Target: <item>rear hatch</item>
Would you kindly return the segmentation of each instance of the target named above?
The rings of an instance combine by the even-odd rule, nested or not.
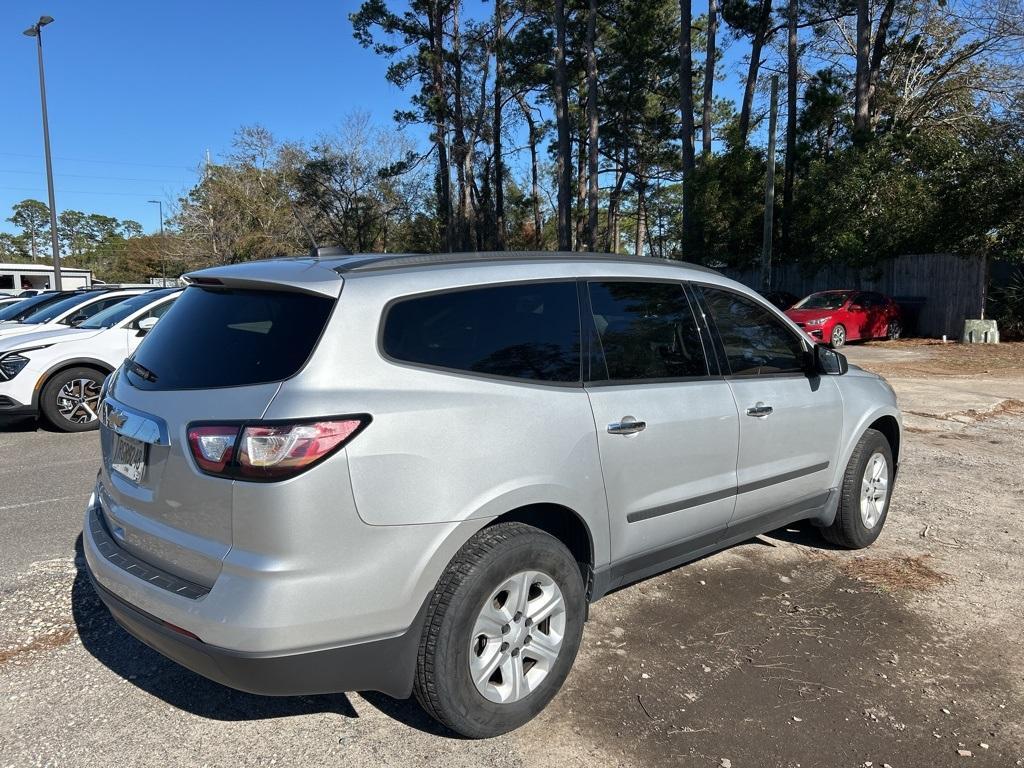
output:
[[[188,426],[203,422],[229,422],[261,419],[283,381],[301,370],[319,340],[342,287],[340,277],[312,286],[262,284],[250,277],[233,282],[229,274],[189,287],[110,382],[101,410],[102,458],[100,501],[107,528],[118,543],[134,556],[180,578],[210,588],[232,543],[232,498],[234,481],[200,472],[187,441]]]

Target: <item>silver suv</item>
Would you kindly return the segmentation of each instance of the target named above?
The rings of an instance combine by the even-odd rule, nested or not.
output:
[[[191,274],[186,291],[126,363],[108,379],[101,408],[102,469],[84,519],[85,555],[98,592],[116,619],[132,634],[180,664],[234,688],[273,696],[374,689],[399,698],[414,694],[430,714],[461,735],[484,738],[513,729],[536,715],[559,690],[576,656],[589,603],[617,588],[794,521],[811,520],[833,544],[862,548],[877,539],[886,517],[900,450],[901,422],[893,391],[881,378],[848,365],[840,353],[815,344],[763,298],[712,271],[672,262],[611,256],[505,253],[284,259],[215,268]]]

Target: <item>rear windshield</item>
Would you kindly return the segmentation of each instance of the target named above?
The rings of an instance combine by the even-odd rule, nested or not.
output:
[[[306,362],[319,338],[334,304],[334,299],[290,292],[215,289],[194,286],[187,289],[149,334],[126,366],[126,373],[133,386],[149,390],[168,390],[228,387],[280,381],[294,375]]]
[[[0,309],[0,321],[12,321],[19,320],[35,312],[42,307],[60,301],[69,295],[65,293],[47,293],[24,299],[15,304]]]

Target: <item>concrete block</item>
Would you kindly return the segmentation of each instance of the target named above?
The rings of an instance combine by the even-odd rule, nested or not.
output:
[[[996,320],[966,319],[964,323],[963,335],[961,341],[964,343],[982,343],[999,344],[1000,338]]]

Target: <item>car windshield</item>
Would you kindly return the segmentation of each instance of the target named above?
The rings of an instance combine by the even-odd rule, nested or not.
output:
[[[795,305],[792,309],[820,309],[835,310],[841,308],[850,296],[850,292],[833,291],[812,294],[806,297]]]
[[[68,294],[47,293],[24,299],[12,305],[3,307],[0,311],[0,322],[5,321],[17,321],[28,315],[33,313],[44,307],[59,301]]]
[[[103,329],[110,328],[140,310],[174,293],[178,289],[166,289],[168,290],[155,291],[132,297],[99,312],[77,327],[85,329]]]
[[[83,303],[97,298],[100,294],[96,292],[89,292],[73,295],[46,306],[22,318],[20,322],[28,324],[37,324],[49,322],[59,317],[68,311]]]

